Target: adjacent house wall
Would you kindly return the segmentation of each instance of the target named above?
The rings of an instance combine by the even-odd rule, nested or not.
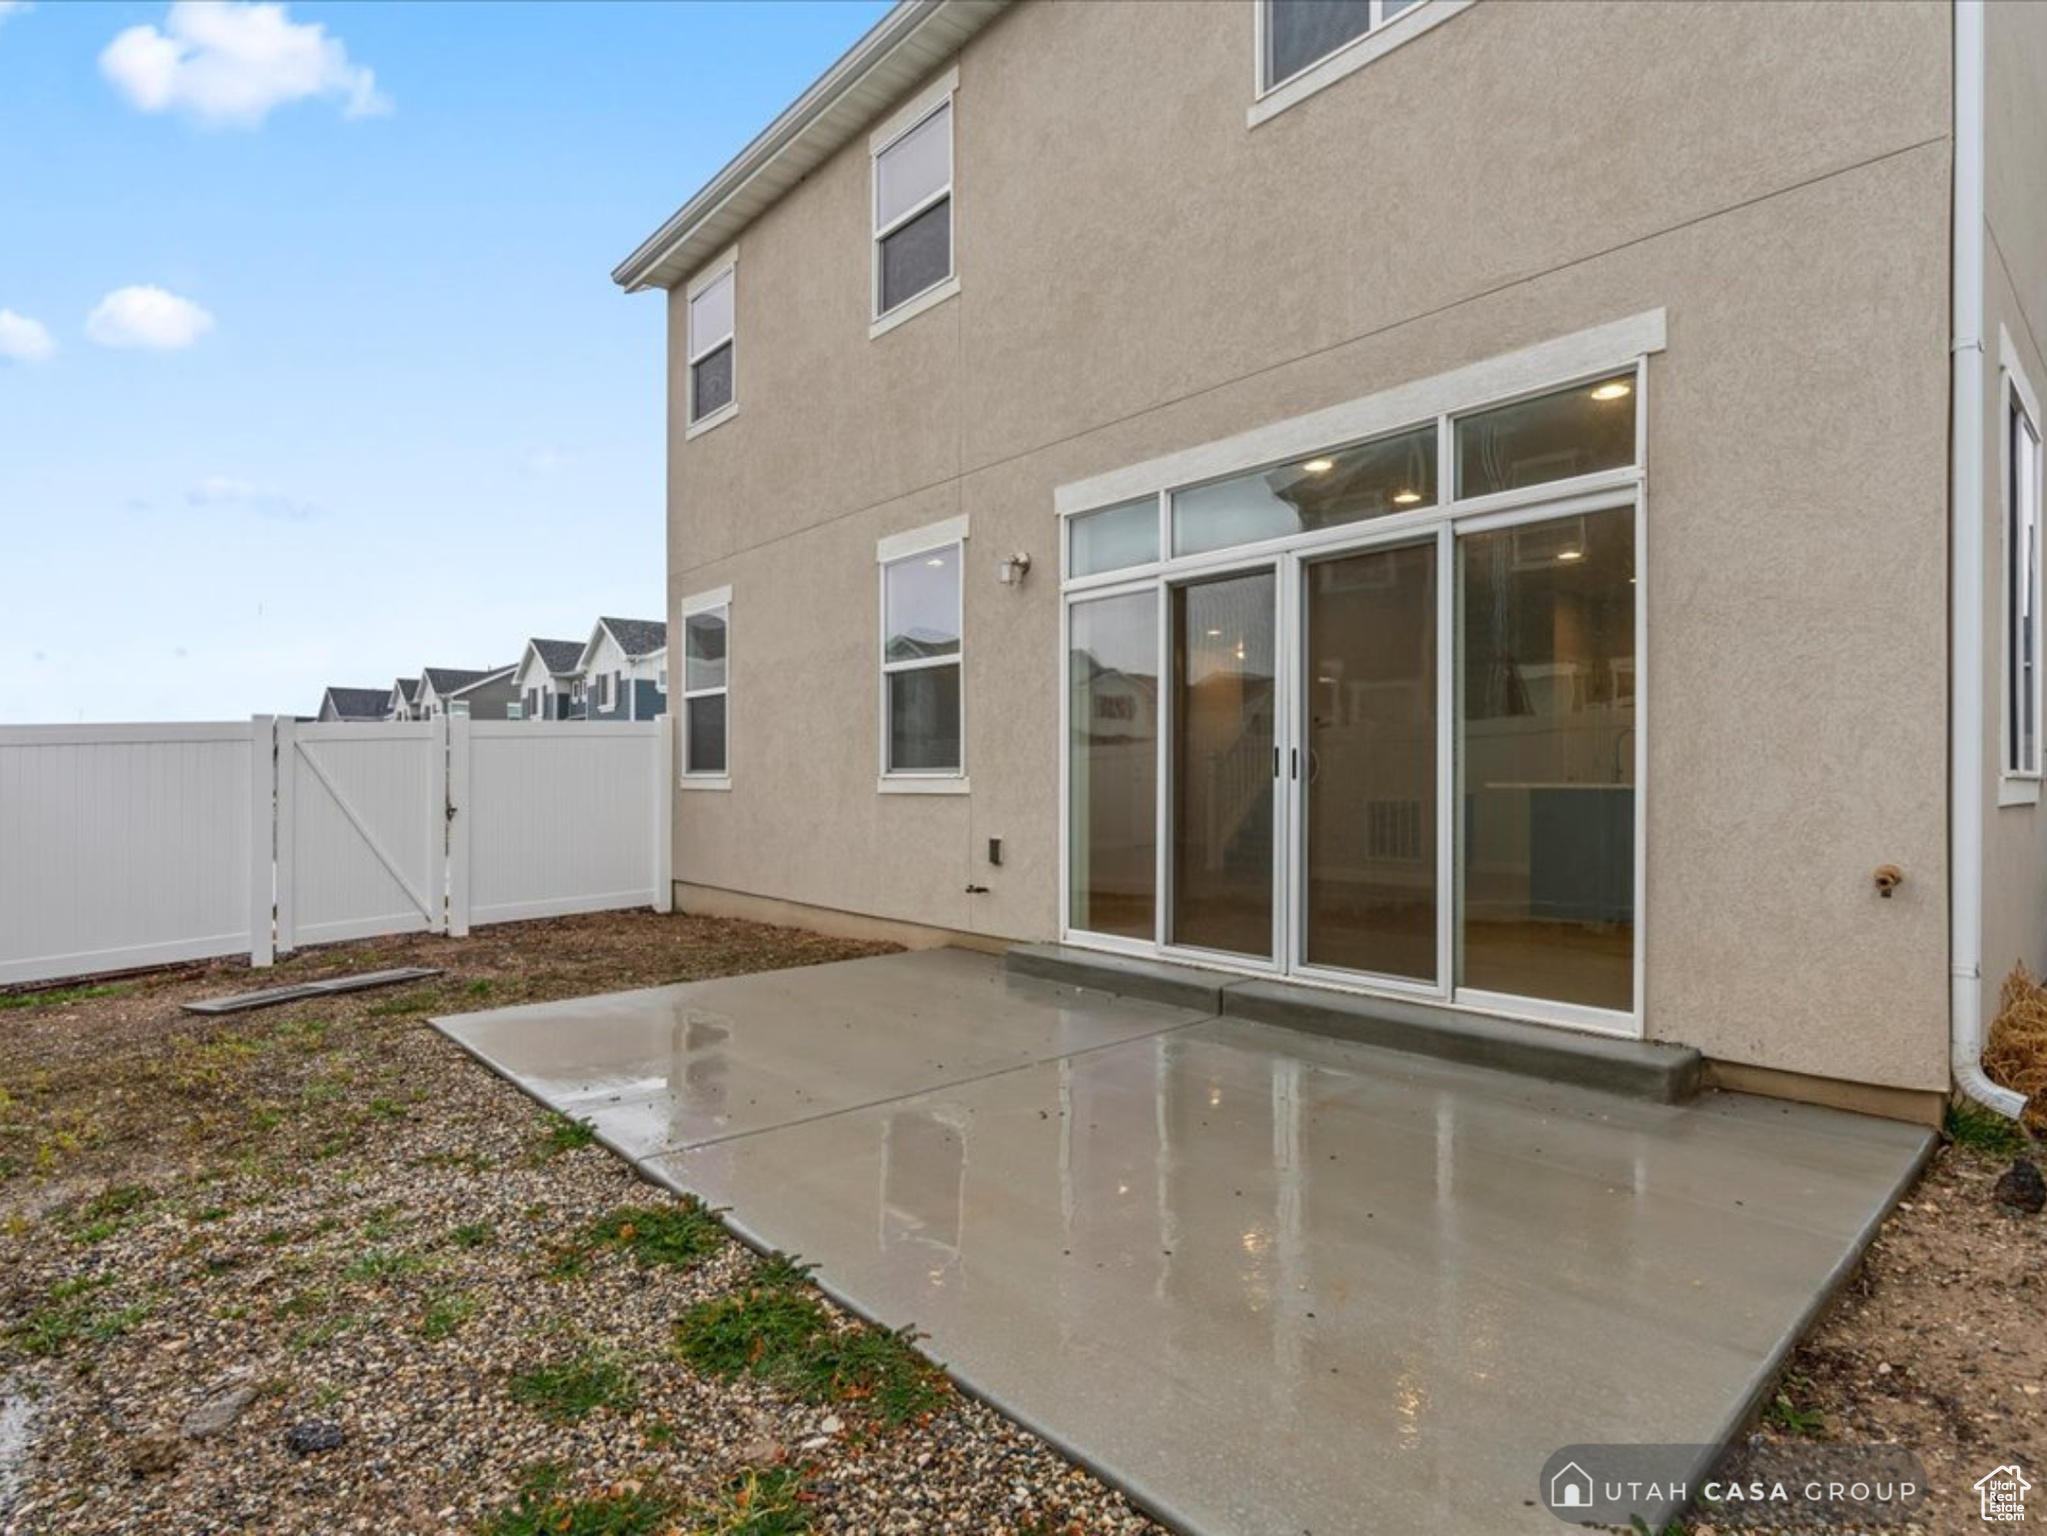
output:
[[[1649,369],[1647,738],[1647,1030],[1733,1061],[1920,1090],[1945,1086],[1945,466],[1949,115],[1947,7],[1934,2],[1748,7],[1477,4],[1294,109],[1251,129],[1252,11],[1248,3],[1108,3],[1015,6],[964,50],[955,113],[957,297],[869,340],[869,163],[863,135],[742,234],[738,244],[738,414],[685,442],[681,293],[670,301],[670,626],[685,595],[730,583],[731,792],[678,797],[675,875],[686,885],[1003,938],[1044,939],[1058,927],[1059,485],[1661,306],[1670,344]],[[971,519],[964,574],[968,795],[877,795],[877,538],[963,512]],[[1024,586],[998,585],[996,559],[1018,549],[1036,558]],[[1870,871],[1888,861],[1910,871],[1894,900],[1877,898]]]
[[[2042,152],[2047,143],[2047,7],[2010,0],[1986,6],[1986,225],[1984,365],[1985,589],[1985,803],[1984,1018],[1993,1018],[2002,981],[2014,965],[2023,963],[2037,975],[2047,968],[2047,809],[2037,803],[2000,806],[2005,650],[2006,515],[2005,414],[1999,332],[2008,335],[2037,398],[2047,399],[2047,203],[2047,179],[2042,176]]]

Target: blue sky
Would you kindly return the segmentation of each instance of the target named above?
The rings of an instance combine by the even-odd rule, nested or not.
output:
[[[321,4],[188,10],[164,4],[0,3],[0,722],[235,718],[266,711],[311,713],[326,683],[385,687],[401,671],[513,661],[528,634],[583,638],[598,612],[658,618],[664,603],[662,298],[615,290],[608,271],[885,10],[883,0],[733,4]]]

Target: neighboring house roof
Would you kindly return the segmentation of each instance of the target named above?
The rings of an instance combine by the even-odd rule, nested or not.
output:
[[[396,691],[400,693],[404,701],[409,704],[416,701],[420,684],[420,678],[398,678],[395,682]]]
[[[338,717],[345,719],[380,719],[389,711],[390,693],[384,689],[329,686],[325,691],[322,708],[331,703]]]
[[[423,668],[423,679],[437,696],[445,697],[458,693],[511,669],[507,668],[481,670],[438,668]]]
[[[613,272],[613,280],[629,291],[680,285],[801,180],[929,77],[1000,12],[1007,0],[902,0]]]
[[[516,664],[507,664],[473,676],[473,681],[451,688],[436,688],[437,693],[443,698],[456,697],[505,680],[513,676],[517,669]]]
[[[666,650],[666,622],[599,617],[599,627],[609,631],[627,657],[635,660]]]
[[[529,653],[537,654],[546,670],[553,675],[571,675],[579,670],[580,659],[584,648],[582,643],[569,640],[530,638],[528,644]]]

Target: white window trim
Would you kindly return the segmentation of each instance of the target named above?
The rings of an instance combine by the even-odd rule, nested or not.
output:
[[[1267,0],[1251,0],[1254,13],[1253,102],[1247,113],[1247,126],[1254,128],[1343,79],[1468,8],[1474,0],[1426,0],[1373,28],[1287,79],[1267,86],[1264,79],[1267,50]]]
[[[2034,762],[2029,766],[2011,767],[2014,726],[2011,713],[2013,646],[2007,611],[2015,577],[2012,541],[2012,407],[2022,410],[2040,445],[2035,456],[2033,566],[2031,572],[2035,634],[2034,716],[2037,732],[2047,729],[2047,687],[2043,687],[2043,674],[2047,674],[2047,657],[2039,653],[2047,632],[2041,604],[2047,597],[2047,580],[2043,580],[2042,536],[2047,534],[2047,496],[2043,496],[2042,467],[2047,461],[2047,437],[2043,437],[2039,404],[2007,327],[2000,325],[1999,352],[2002,383],[1998,416],[1999,510],[2002,579],[1999,588],[1999,807],[2041,803],[2043,744],[2036,733]]]
[[[732,721],[730,703],[730,643],[732,588],[727,585],[685,597],[680,605],[679,626],[683,646],[681,688],[677,695],[682,707],[674,711],[679,719],[681,771],[678,776],[680,787],[688,790],[729,791],[731,787]],[[695,698],[723,695],[726,701],[726,768],[719,773],[693,772],[688,767],[688,702]],[[691,689],[688,685],[688,646],[687,623],[692,616],[722,610],[726,615],[727,643],[725,683],[713,688]]]
[[[685,442],[722,424],[737,414],[740,401],[736,341],[738,302],[737,265],[738,247],[734,244],[706,267],[686,286],[684,309],[685,331]],[[732,346],[732,395],[725,405],[699,419],[694,418],[695,365],[707,354],[728,343]],[[727,275],[732,279],[732,329],[724,336],[701,347],[694,336],[693,309],[695,298]]]
[[[967,758],[968,704],[965,669],[965,633],[966,545],[969,535],[969,517],[963,514],[877,540],[876,555],[878,605],[877,650],[878,794],[966,794],[970,787]],[[888,620],[887,571],[891,565],[947,547],[959,551],[958,627],[961,647],[954,656],[890,663],[886,658]],[[894,770],[889,766],[889,677],[894,673],[949,665],[958,666],[960,681],[959,763],[956,769],[926,770]]]
[[[947,133],[948,168],[945,186],[883,226],[878,215],[879,158],[898,141],[942,108],[951,108],[958,88],[958,70],[956,64],[930,83],[869,136],[870,184],[868,202],[870,230],[870,340],[957,295],[960,288],[957,265],[956,143],[957,113],[952,114]],[[883,238],[910,221],[942,199],[952,200],[948,237],[949,273],[943,280],[886,311],[882,310],[881,253]]]

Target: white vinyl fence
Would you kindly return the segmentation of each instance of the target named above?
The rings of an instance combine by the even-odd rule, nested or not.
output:
[[[256,966],[299,946],[410,931],[467,933],[470,924],[669,903],[671,722],[481,722],[459,717],[424,723],[320,725],[262,716],[244,724],[0,727],[0,985],[247,952]]]

